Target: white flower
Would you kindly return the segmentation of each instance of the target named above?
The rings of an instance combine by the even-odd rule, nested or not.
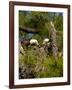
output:
[[[31,46],[33,44],[39,45],[38,41],[35,39],[31,39],[30,42]]]
[[[45,38],[43,42],[43,44],[45,44],[49,42],[49,39],[47,38]]]

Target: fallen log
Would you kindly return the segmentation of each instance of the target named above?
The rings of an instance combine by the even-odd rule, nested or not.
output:
[[[29,33],[39,34],[39,30],[34,29],[25,27],[19,27],[19,31],[21,31]]]

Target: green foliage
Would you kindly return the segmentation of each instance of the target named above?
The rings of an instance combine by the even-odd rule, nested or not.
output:
[[[31,70],[35,77],[36,78],[42,78],[46,77],[44,78],[49,77],[62,77],[63,75],[63,61],[62,57],[58,57],[58,61],[57,59],[56,61],[52,55],[44,58],[43,59],[35,54],[38,52],[35,52],[31,49],[26,51],[26,55],[24,55],[18,58],[21,58],[19,60],[20,66],[23,65],[23,67],[27,66],[31,66],[28,68],[27,69]]]
[[[37,39],[37,40],[41,41],[45,38],[47,37],[50,38],[50,29],[51,31],[50,21],[53,21],[55,27],[57,32],[57,44],[59,49],[61,50],[63,47],[63,17],[61,13],[49,12],[41,12],[35,11],[37,12],[33,11],[19,11],[19,27],[24,27],[35,28],[35,29],[40,31],[39,34],[40,35],[35,35],[31,38],[36,37]],[[27,35],[29,33],[21,32],[19,33],[19,37],[23,37]]]
[[[25,20],[26,22],[25,16],[23,12],[19,12],[19,26],[22,27],[24,26]]]
[[[63,32],[61,31],[57,32],[60,34],[57,34],[57,44],[59,51],[62,51],[63,47]]]
[[[55,20],[54,24],[55,22],[55,27],[57,31],[63,31],[63,17],[61,16],[56,16]]]

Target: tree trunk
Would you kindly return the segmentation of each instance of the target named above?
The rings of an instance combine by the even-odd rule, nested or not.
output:
[[[51,23],[51,27],[50,36],[52,49],[53,57],[54,55],[55,59],[57,59],[58,51],[56,39],[56,30],[52,22]]]

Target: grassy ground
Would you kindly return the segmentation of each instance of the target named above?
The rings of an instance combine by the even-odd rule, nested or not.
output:
[[[32,49],[27,49],[29,50],[26,50],[24,55],[20,54],[19,55],[19,77],[20,79],[27,78],[39,78],[54,77],[62,77],[63,75],[63,61],[62,57],[56,57],[58,58],[56,61],[52,55],[47,55],[46,57],[43,53],[43,55],[39,55],[39,52],[36,51]]]

